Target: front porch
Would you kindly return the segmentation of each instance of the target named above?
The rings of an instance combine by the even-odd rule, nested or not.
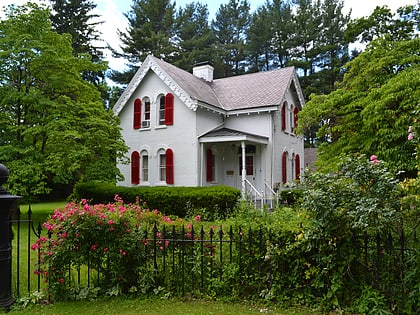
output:
[[[241,190],[243,199],[247,199],[252,200],[255,205],[262,207],[268,204],[271,209],[276,198],[276,194],[273,188],[272,175],[271,148],[268,137],[260,136],[224,128],[218,130],[212,131],[199,138],[200,146],[200,186],[217,185],[224,185],[234,187]]]

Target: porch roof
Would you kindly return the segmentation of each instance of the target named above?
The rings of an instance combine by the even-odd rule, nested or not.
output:
[[[226,128],[222,128],[220,129],[214,130],[207,133],[200,137],[199,142],[204,143],[231,142],[246,141],[254,143],[264,144],[268,144],[268,137],[253,134],[235,130]]]

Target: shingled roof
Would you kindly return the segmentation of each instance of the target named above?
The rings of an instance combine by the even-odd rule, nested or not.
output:
[[[190,103],[189,108],[196,108],[198,102],[210,105],[225,111],[266,107],[269,106],[275,106],[281,104],[285,96],[287,90],[292,83],[302,106],[304,101],[294,67],[288,67],[269,71],[253,73],[214,80],[209,82],[197,77],[190,73],[160,59],[152,56],[148,56],[143,64],[135,75],[125,91],[114,107],[114,111],[118,114],[119,112],[142,79],[149,70],[155,71],[158,75],[170,82],[176,93],[185,101]]]

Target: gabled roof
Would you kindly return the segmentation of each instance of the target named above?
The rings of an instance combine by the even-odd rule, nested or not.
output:
[[[268,137],[263,136],[240,131],[227,128],[221,128],[219,129],[213,130],[200,137],[200,142],[204,143],[207,142],[213,143],[214,142],[228,142],[243,141],[247,141],[257,143],[268,144]]]
[[[297,76],[294,67],[289,67],[270,71],[254,73],[214,80],[209,82],[197,77],[190,73],[155,57],[149,55],[140,67],[127,87],[122,95],[113,108],[114,112],[118,115],[147,73],[151,70],[162,79],[168,86],[186,105],[189,109],[196,110],[199,104],[208,105],[227,112],[231,111],[253,109],[280,105],[283,101],[288,88],[293,84],[293,90],[296,91],[301,105],[303,107],[304,101]]]

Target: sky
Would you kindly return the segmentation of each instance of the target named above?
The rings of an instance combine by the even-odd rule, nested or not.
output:
[[[103,40],[115,49],[119,49],[120,43],[117,34],[117,29],[122,31],[126,30],[127,24],[127,20],[123,15],[130,10],[133,0],[93,0],[97,5],[97,13],[101,16],[101,20],[104,21],[99,31],[102,33]],[[390,9],[394,11],[399,7],[406,5],[416,5],[420,0],[344,0],[344,13],[347,14],[350,10],[352,11],[351,18],[357,18],[370,15],[376,6],[380,6],[387,5]],[[227,4],[230,0],[176,0],[177,8],[182,7],[189,3],[196,2],[207,3],[209,14],[209,20],[212,20],[221,4]],[[110,68],[115,70],[122,71],[124,67],[124,61],[112,58],[110,53],[106,53],[105,57],[109,63]],[[4,18],[4,11],[3,7],[12,4],[21,5],[29,1],[27,0],[0,0],[0,18]],[[251,7],[251,13],[264,4],[267,0],[248,0]],[[49,3],[49,1],[43,0],[32,0],[32,2],[40,2]]]

